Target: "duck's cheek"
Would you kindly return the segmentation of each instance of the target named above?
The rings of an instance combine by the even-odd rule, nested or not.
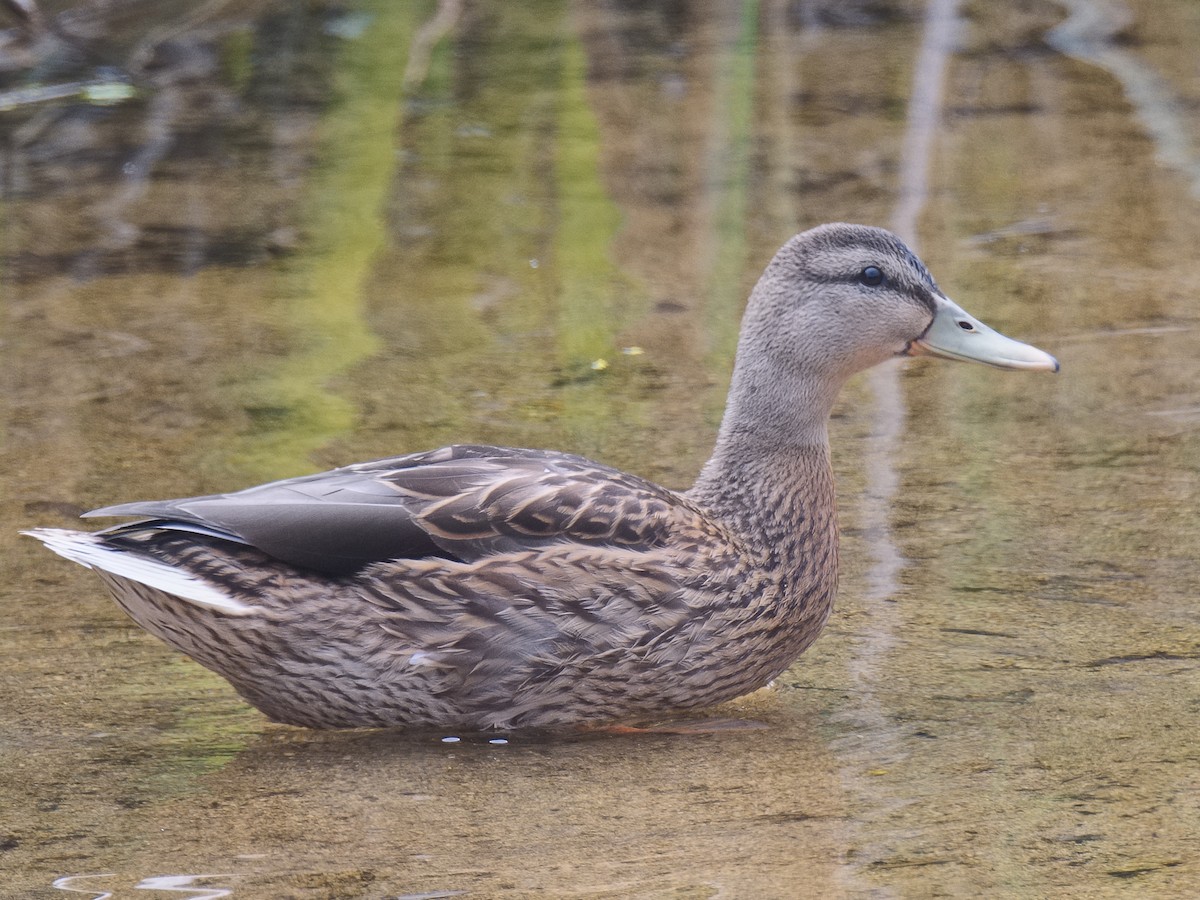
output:
[[[906,341],[878,341],[870,346],[859,348],[847,361],[846,369],[848,374],[869,369],[895,358],[904,355],[908,345]]]
[[[892,345],[887,358],[904,357],[910,355],[912,341],[906,340],[899,340]]]

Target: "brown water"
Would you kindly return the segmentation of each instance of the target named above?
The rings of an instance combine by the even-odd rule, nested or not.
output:
[[[914,2],[518,3],[46,2],[45,16],[74,37],[0,35],[0,693],[0,896],[111,896],[278,897],[1191,897],[1200,894],[1200,473],[1200,117],[1200,7],[1190,0],[924,4]],[[683,487],[707,455],[721,408],[741,303],[764,262],[794,230],[838,218],[895,225],[916,242],[945,290],[990,324],[1057,354],[1064,370],[1056,379],[921,360],[854,382],[832,427],[845,535],[841,600],[826,635],[775,687],[728,710],[773,726],[760,732],[495,743],[376,732],[316,733],[269,724],[219,679],[145,636],[121,615],[92,576],[15,535],[21,527],[71,524],[77,511],[127,499],[203,493],[459,440],[565,448]],[[50,87],[89,82],[94,93],[49,100]],[[947,46],[937,14],[954,16]]]

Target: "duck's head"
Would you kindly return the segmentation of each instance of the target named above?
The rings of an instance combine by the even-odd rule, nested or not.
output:
[[[772,358],[772,365],[820,372],[835,382],[896,355],[928,355],[978,362],[1002,368],[1058,371],[1058,362],[1044,351],[1001,335],[964,311],[941,291],[922,262],[897,236],[881,228],[831,223],[794,236],[775,256],[759,283],[747,313],[745,336]]]

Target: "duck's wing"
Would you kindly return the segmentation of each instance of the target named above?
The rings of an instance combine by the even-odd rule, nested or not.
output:
[[[328,574],[346,574],[385,560],[437,557],[469,562],[498,553],[521,552],[561,543],[648,549],[664,541],[685,499],[648,481],[572,454],[459,444],[434,451],[358,464],[319,474],[269,483],[234,493],[173,500],[126,503],[88,512],[87,516],[143,516],[150,520],[111,530],[152,528],[194,532],[250,545],[284,562]]]

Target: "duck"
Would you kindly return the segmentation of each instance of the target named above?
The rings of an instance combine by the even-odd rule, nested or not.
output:
[[[626,722],[706,707],[755,691],[782,674],[817,638],[831,613],[838,581],[838,530],[828,424],[838,392],[850,376],[897,356],[934,356],[1020,370],[1059,371],[1053,356],[990,329],[951,300],[901,238],[879,227],[836,223],[807,230],[784,243],[754,287],[744,313],[726,406],[713,451],[690,490],[677,491],[569,452],[464,444],[338,468],[224,494],[108,506],[85,516],[138,518],[94,532],[42,527],[26,532],[60,556],[94,570],[123,611],[145,630],[225,678],[246,701],[276,722],[311,728],[453,728],[478,732],[568,728]]]

